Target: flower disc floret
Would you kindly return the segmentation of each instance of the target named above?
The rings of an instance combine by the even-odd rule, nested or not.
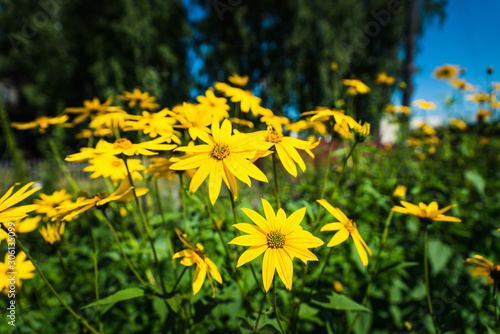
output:
[[[285,244],[286,240],[286,236],[279,231],[275,230],[268,233],[266,237],[267,239],[267,243],[268,247],[273,248],[271,249],[282,248]]]
[[[216,143],[210,153],[210,156],[215,159],[219,161],[223,160],[228,156],[230,155],[230,150],[228,145],[224,143]]]

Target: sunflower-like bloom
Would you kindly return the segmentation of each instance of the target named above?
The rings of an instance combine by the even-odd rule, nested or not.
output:
[[[210,276],[212,276],[217,282],[221,284],[223,283],[221,275],[217,267],[207,256],[204,252],[204,248],[201,243],[196,243],[196,247],[187,239],[187,235],[182,233],[181,229],[175,228],[175,231],[182,243],[186,245],[189,249],[183,250],[174,254],[172,259],[183,257],[180,263],[185,266],[191,266],[196,263],[195,273],[192,288],[193,286],[193,295],[196,295],[200,290],[206,278],[208,278],[212,291],[212,298],[215,298],[215,289]]]
[[[8,222],[13,221],[17,221],[27,216],[27,213],[35,210],[39,207],[37,204],[25,205],[16,207],[12,207],[28,197],[41,188],[39,187],[28,190],[35,182],[32,182],[27,184],[12,194],[14,189],[19,183],[14,184],[0,199],[0,223]]]
[[[470,272],[472,277],[486,277],[486,286],[496,283],[500,281],[500,261],[495,265],[493,262],[479,255],[475,255],[474,259],[468,258],[462,262],[473,265],[475,266],[467,270]]]
[[[172,112],[166,108],[156,113],[151,113],[147,111],[143,111],[142,116],[128,115],[129,120],[125,122],[125,126],[124,131],[135,131],[140,130],[145,134],[152,138],[159,136],[165,139],[167,143],[171,143],[172,141],[178,144],[182,144],[179,138],[180,132],[174,130],[173,126],[177,121],[175,118],[170,116]]]
[[[71,194],[68,194],[65,189],[61,189],[60,191],[54,191],[51,195],[43,194],[43,193],[39,195],[40,199],[34,199],[32,203],[39,205],[35,212],[38,214],[43,215],[48,219],[54,217],[57,213],[56,207],[62,205],[71,203]]]
[[[0,289],[3,293],[8,294],[9,288],[11,284],[11,280],[14,276],[15,278],[16,291],[21,288],[22,284],[22,280],[30,279],[34,277],[34,272],[35,268],[31,261],[26,260],[26,254],[22,251],[17,254],[14,260],[9,260],[9,253],[6,252],[4,262],[0,262]]]
[[[395,78],[387,75],[387,73],[383,72],[382,72],[377,75],[376,84],[381,84],[390,85],[394,84],[395,80]]]
[[[229,120],[224,120],[221,127],[215,118],[211,128],[212,135],[205,138],[199,137],[207,144],[203,145],[188,146],[177,148],[176,151],[182,151],[187,152],[187,156],[169,167],[173,170],[185,170],[198,168],[192,179],[189,188],[191,195],[195,192],[207,177],[209,177],[209,196],[212,204],[215,204],[220,192],[222,181],[224,181],[235,198],[237,197],[237,187],[236,178],[237,178],[251,187],[250,177],[263,182],[268,182],[267,178],[250,160],[256,155],[256,149],[252,141],[252,137],[242,133],[232,135],[232,126]]]
[[[28,233],[34,231],[38,226],[39,222],[40,222],[42,217],[40,216],[36,216],[34,217],[27,217],[20,221],[14,222],[14,226],[13,226],[16,235],[19,233]],[[0,241],[1,241],[8,238],[8,234],[3,232],[0,232]],[[10,228],[12,224],[9,224]]]
[[[324,136],[329,133],[324,123],[319,121],[301,120],[297,121],[297,122],[286,125],[285,126],[286,130],[298,133],[303,132],[301,131],[311,130],[316,133],[321,135]]]
[[[466,96],[466,99],[473,102],[481,104],[486,103],[488,103],[492,101],[492,96],[489,95],[489,94],[482,92],[474,94],[473,94]]]
[[[53,223],[49,223],[45,226],[40,227],[39,232],[42,236],[44,240],[48,243],[52,245],[60,241],[65,229],[65,222],[57,222]]]
[[[422,99],[417,100],[413,101],[413,105],[417,106],[419,108],[426,110],[435,110],[436,108],[436,104],[432,102],[426,101]]]
[[[178,158],[173,158],[169,159],[161,157],[154,157],[149,159],[150,163],[149,167],[143,173],[153,174],[152,177],[154,180],[165,177],[167,180],[171,181],[181,174],[185,174],[188,178],[192,178],[196,171],[195,169],[185,170],[186,171],[173,170],[169,167],[174,163],[181,160]]]
[[[457,77],[460,73],[460,69],[458,65],[454,65],[446,64],[445,65],[438,67],[434,70],[433,74],[436,78],[440,80],[443,79],[452,79]]]
[[[359,123],[359,126],[354,128],[355,139],[357,142],[361,142],[365,141],[368,137],[370,133],[370,123],[365,122],[362,126],[361,124],[362,124],[361,120]]]
[[[119,95],[116,97],[120,100],[128,101],[128,108],[132,108],[137,105],[138,105],[140,109],[153,110],[157,109],[161,106],[156,102],[156,97],[151,96],[149,92],[143,92],[136,88],[133,92],[123,91],[123,95]]]
[[[129,178],[125,178],[120,185],[112,194],[100,193],[89,199],[79,198],[76,203],[67,204],[57,207],[58,213],[52,220],[56,220],[58,218],[62,218],[63,221],[70,221],[78,215],[94,207],[100,207],[112,202],[126,202],[131,200],[134,198],[133,191],[134,187],[131,186]],[[136,188],[135,191],[138,197],[146,194],[149,190],[145,188]]]
[[[77,139],[87,139],[91,137],[98,137],[100,138],[112,135],[113,133],[112,129],[107,128],[104,128],[100,129],[93,130],[89,129],[83,129],[74,137]]]
[[[246,76],[239,76],[238,74],[234,73],[233,74],[233,75],[228,77],[228,80],[233,84],[237,86],[243,87],[244,86],[248,83],[249,79],[249,77],[245,75]]]
[[[436,131],[433,127],[428,124],[424,122],[422,122],[421,124],[420,122],[419,128],[425,135],[430,136],[434,136],[436,135]]]
[[[442,215],[447,211],[456,206],[455,204],[447,206],[439,210],[437,202],[433,202],[428,205],[420,202],[418,206],[408,202],[402,201],[401,202],[402,207],[398,206],[393,206],[392,211],[415,216],[420,218],[422,222],[429,224],[433,221],[461,222],[461,219],[455,217]]]
[[[404,114],[408,114],[411,112],[411,108],[408,106],[404,106],[400,105],[394,106],[394,105],[389,103],[389,104],[386,105],[384,109],[384,113],[391,114],[400,113]]]
[[[458,89],[462,92],[467,91],[473,91],[475,90],[474,86],[465,81],[465,79],[451,79],[449,82],[451,86]]]
[[[255,127],[252,121],[250,121],[238,118],[230,118],[229,120],[232,124],[236,124],[241,126],[245,126],[251,129],[252,129]]]
[[[79,153],[75,153],[70,155],[65,158],[66,161],[75,162],[80,162],[87,161],[97,156],[102,154],[109,153],[113,148],[113,144],[106,141],[106,140],[100,139],[95,148],[82,147]]]
[[[270,204],[267,200],[262,199],[262,203],[264,210],[265,218],[256,212],[250,209],[242,208],[242,210],[256,225],[241,223],[233,225],[235,228],[248,234],[234,238],[228,243],[243,246],[250,246],[238,259],[237,268],[253,260],[263,253],[262,271],[263,283],[266,293],[269,289],[274,277],[275,271],[288,290],[292,289],[293,269],[293,265],[292,261],[294,257],[301,259],[305,264],[308,261],[318,261],[318,258],[307,248],[315,248],[325,244],[322,240],[313,236],[310,232],[304,231],[300,225],[306,213],[306,208],[299,209],[293,213],[287,218],[284,209],[279,209],[276,214]]]
[[[334,133],[338,134],[338,137],[339,135],[341,139],[347,140],[352,138],[353,136],[352,132],[350,130],[347,122],[343,120],[341,123],[336,123],[334,126]]]
[[[224,93],[225,96],[231,98],[231,102],[239,102],[240,104],[241,111],[247,113],[251,110],[254,116],[258,116],[262,107],[260,105],[261,99],[253,95],[251,91],[245,90],[238,88],[232,87],[226,84],[222,83],[216,82],[214,86],[218,90]]]
[[[268,126],[271,126],[276,129],[281,129],[283,125],[286,125],[290,123],[290,121],[288,117],[280,116],[276,115],[269,109],[265,108],[261,108],[260,113],[262,116],[260,120],[260,121],[264,123]]]
[[[320,231],[337,231],[327,245],[327,247],[332,247],[341,244],[351,236],[357,251],[365,268],[368,264],[368,259],[367,252],[372,257],[372,252],[359,233],[355,222],[351,219],[347,218],[345,214],[339,209],[334,207],[322,198],[321,200],[317,200],[326,210],[336,218],[340,222],[329,223],[322,227]]]
[[[196,98],[199,103],[198,107],[202,112],[206,114],[211,115],[216,118],[219,122],[226,118],[230,118],[228,112],[231,109],[227,103],[227,99],[222,97],[216,97],[212,89],[208,89],[205,93],[205,96],[201,96],[201,95]]]
[[[271,126],[269,126],[267,131],[263,131],[255,132],[249,136],[255,136],[260,154],[255,157],[260,157],[267,156],[270,149],[273,147],[275,148],[275,153],[288,173],[289,173],[295,177],[297,176],[297,169],[296,165],[297,163],[303,172],[304,172],[306,168],[305,162],[297,151],[297,149],[303,150],[314,159],[314,155],[310,150],[319,145],[319,141],[315,142],[310,142],[287,136],[284,136],[281,132],[276,130]]]
[[[318,121],[324,121],[330,119],[332,116],[338,125],[344,121],[348,124],[350,128],[354,128],[360,125],[351,117],[345,114],[343,110],[330,109],[325,107],[316,107],[316,110],[310,111],[305,112],[300,115],[300,117],[313,115],[310,119],[311,122]]]
[[[128,178],[127,166],[125,164],[124,160],[112,155],[103,154],[97,156],[94,158],[89,160],[90,165],[82,169],[86,172],[92,172],[89,178],[96,178],[101,177],[110,178],[115,185],[119,181]],[[128,168],[132,176],[133,180],[142,180],[143,178],[139,171],[146,169],[142,164],[140,159],[127,159]]]
[[[400,200],[404,200],[406,196],[407,191],[407,187],[403,185],[397,185],[396,188],[393,193],[393,197],[398,199]]]
[[[351,92],[350,94],[348,90],[348,94],[353,95],[362,94],[366,94],[370,93],[371,89],[365,84],[360,80],[356,79],[342,79],[342,84],[351,88]]]
[[[99,130],[101,129],[120,130],[125,127],[125,123],[129,116],[124,110],[119,110],[114,112],[110,112],[105,114],[96,115],[89,125],[90,128]]]
[[[84,121],[89,118],[92,119],[97,115],[116,111],[122,109],[117,106],[110,106],[114,98],[110,97],[103,103],[100,103],[99,99],[95,98],[92,100],[86,100],[83,102],[84,106],[82,107],[69,107],[64,109],[64,113],[80,114],[73,120],[73,123],[78,124]]]
[[[485,109],[481,107],[478,112],[475,116],[475,117],[478,122],[482,122],[486,121],[489,117],[493,115],[492,111],[490,110],[485,110]]]
[[[65,115],[61,115],[56,117],[50,118],[52,117],[43,116],[37,117],[34,121],[25,123],[15,122],[11,123],[11,126],[19,130],[25,130],[35,128],[37,128],[39,132],[43,134],[50,125],[60,125],[64,123],[68,120],[69,116]],[[68,125],[65,126],[68,127]]]
[[[212,114],[206,112],[197,105],[189,103],[184,102],[182,106],[175,107],[173,116],[177,119],[180,124],[175,126],[174,127],[187,129],[191,138],[195,140],[199,137],[204,137],[206,142],[207,137],[210,132],[209,126],[211,125],[214,118]]]
[[[466,123],[463,120],[452,118],[449,121],[451,126],[455,128],[461,130],[459,131],[464,131],[468,128]]]

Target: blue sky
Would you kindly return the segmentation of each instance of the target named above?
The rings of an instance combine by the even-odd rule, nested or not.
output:
[[[446,97],[452,94],[452,90],[448,84],[433,78],[432,73],[436,67],[446,63],[459,65],[466,68],[466,74],[462,77],[475,86],[480,86],[481,90],[485,90],[487,86],[486,68],[491,64],[495,70],[492,76],[492,81],[500,81],[500,46],[496,21],[500,12],[500,2],[496,0],[483,0],[479,1],[467,0],[450,0],[446,10],[447,15],[443,25],[434,24],[426,27],[423,37],[419,42],[419,52],[416,57],[416,64],[420,72],[414,77],[415,91],[412,99],[422,99],[435,102],[438,106],[438,110],[431,113],[435,115],[446,115],[444,103]],[[451,110],[452,115],[459,116],[463,115],[468,121],[477,112],[477,108],[470,103],[466,103],[464,108]],[[416,111],[414,115],[420,115]]]

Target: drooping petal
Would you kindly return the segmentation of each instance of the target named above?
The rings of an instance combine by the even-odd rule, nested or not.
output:
[[[200,290],[204,282],[205,278],[207,274],[207,265],[203,262],[204,263],[199,263],[196,267],[193,283],[193,295],[197,294]]]
[[[274,277],[275,271],[275,266],[276,256],[274,253],[275,249],[269,248],[265,251],[262,266],[262,273],[264,288],[266,292],[267,293],[272,283]]]
[[[223,164],[221,161],[216,161],[214,168],[211,172],[209,176],[209,195],[212,205],[214,205],[220,193],[222,184]]]
[[[193,176],[190,183],[189,187],[190,195],[194,194],[199,187],[209,175],[211,171],[215,166],[215,160],[211,159],[209,159],[205,164],[201,165]]]
[[[289,254],[283,249],[278,248],[273,251],[276,257],[276,261],[275,262],[278,275],[289,291],[292,287],[293,271],[293,265],[292,260]]]
[[[280,144],[276,144],[275,147],[276,151],[275,155],[277,153],[279,158],[282,163],[283,167],[285,168],[288,173],[295,177],[297,177],[297,170],[296,166],[294,162],[290,156]]]
[[[221,275],[217,267],[210,259],[206,257],[204,260],[208,266],[208,267],[210,274],[217,282],[221,284],[223,283]]]
[[[341,230],[340,230],[335,234],[327,245],[327,247],[332,247],[337,245],[345,241],[349,236],[349,231],[345,228]]]
[[[348,220],[346,216],[339,210],[335,208],[329,203],[324,199],[317,200],[317,202],[321,205],[331,214],[340,222],[344,222]]]
[[[330,223],[323,226],[320,230],[321,231],[335,231],[339,230],[343,228],[345,228],[344,224],[338,222],[336,223]]]

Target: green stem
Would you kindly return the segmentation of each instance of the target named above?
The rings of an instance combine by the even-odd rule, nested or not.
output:
[[[181,191],[182,203],[183,216],[183,220],[184,232],[187,233],[188,233],[187,226],[187,214],[186,201],[184,189],[183,175],[179,173]]]
[[[439,333],[438,329],[435,322],[434,312],[433,311],[431,298],[430,291],[429,275],[428,262],[428,253],[427,249],[428,233],[428,225],[429,224],[425,223],[424,236],[424,269],[425,277],[426,289],[427,299],[429,310],[431,317],[433,326],[435,333]]]
[[[68,170],[62,159],[57,147],[52,138],[49,138],[49,144],[53,153],[54,156],[61,170],[62,170],[74,192],[76,195],[79,191],[79,189],[76,183],[71,175]]]
[[[161,201],[158,184],[158,179],[155,179],[153,185],[154,183],[154,190],[155,192],[158,209],[160,212],[163,227],[165,231],[167,242],[171,257],[174,255],[173,244],[170,234],[170,230],[168,227],[164,214],[161,203]],[[174,274],[174,278],[177,279],[177,266],[175,261],[172,257],[171,261],[173,269]]]
[[[274,194],[276,199],[278,209],[282,207],[281,206],[279,194],[278,180],[277,173],[277,164],[276,151],[274,151],[272,155],[273,167],[274,190]]]
[[[330,247],[330,249],[326,259],[325,260],[323,264],[323,266],[313,285],[312,284],[312,288],[310,291],[307,299],[309,299],[316,287],[319,282],[319,281],[325,270],[328,263],[328,261],[331,256],[333,249],[333,247]]]
[[[99,219],[107,224],[111,231],[120,250],[125,260],[125,261],[133,273],[140,282],[145,286],[153,290],[150,285],[145,282],[139,275],[127,256],[122,246],[119,238],[112,224],[107,216],[103,211],[101,216],[100,213],[102,212],[96,210],[95,213],[98,218]]]
[[[343,162],[341,173],[337,179],[335,186],[330,197],[330,202],[332,202],[337,189],[339,185],[345,170],[348,159],[350,158],[354,151],[358,143],[357,140],[351,148],[348,154],[345,158]]]
[[[277,304],[276,299],[276,286],[275,282],[276,278],[276,274],[273,278],[273,282],[274,298],[274,303],[273,303],[275,315],[280,329],[283,334],[286,333],[284,330],[279,317]]]
[[[377,252],[377,254],[374,266],[370,276],[370,279],[365,292],[361,305],[364,306],[367,302],[370,290],[373,282],[378,274],[378,270],[379,262],[383,248],[384,247],[388,232],[388,230],[394,214],[394,211],[391,210],[387,219],[385,225],[382,237]],[[361,314],[361,311],[358,311],[355,317],[351,323],[348,329],[347,334],[349,334],[353,330],[354,326]]]
[[[59,301],[80,323],[93,333],[98,334],[100,333],[95,329],[83,318],[76,313],[62,298],[48,281],[40,269],[36,262],[31,256],[29,252],[22,244],[16,236],[16,243],[19,248],[23,251],[34,266],[37,272],[47,286]],[[1,228],[7,233],[9,232],[2,223]]]
[[[90,233],[92,250],[93,254],[94,276],[94,281],[95,295],[97,306],[98,322],[99,330],[102,334],[103,332],[102,315],[100,306],[99,301],[99,289],[98,276],[99,278],[98,270],[97,251],[92,225],[89,218],[87,214],[85,212],[85,215],[89,228]]]
[[[162,271],[159,262],[153,238],[152,237],[149,224],[144,214],[144,212],[137,196],[135,188],[133,181],[132,176],[129,169],[126,156],[123,159],[125,164],[128,175],[129,180],[132,187],[132,192],[142,220],[148,238],[153,252],[155,262],[155,266],[157,271],[160,278],[160,282],[163,293],[166,294],[166,289],[164,283]]]
[[[181,273],[181,274],[176,280],[176,282],[170,293],[171,295],[174,292],[181,280],[185,272],[187,271],[188,267],[186,266]]]
[[[261,316],[262,312],[265,302],[266,298],[264,297],[262,300],[260,308],[258,314],[255,324],[253,333],[258,333],[258,326]]]

